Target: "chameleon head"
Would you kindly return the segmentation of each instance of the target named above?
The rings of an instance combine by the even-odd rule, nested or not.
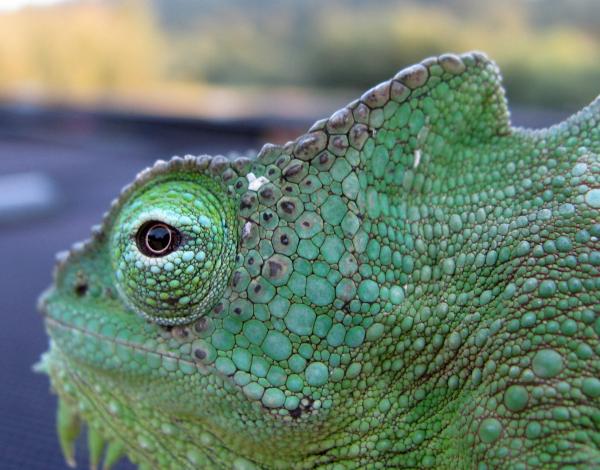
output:
[[[496,66],[480,54],[435,57],[401,72],[327,119],[317,122],[308,133],[281,147],[266,144],[254,160],[199,157],[160,162],[125,189],[89,242],[74,247],[56,269],[54,287],[41,299],[52,347],[41,363],[60,397],[58,426],[65,455],[71,458],[80,415],[89,423],[92,466],[97,465],[104,441],[109,441],[104,467],[122,450],[143,468],[330,468],[456,468],[526,466],[545,454],[551,467],[598,463],[597,419],[600,384],[597,375],[600,240],[598,170],[600,101],[562,125],[535,133],[511,128]]]
[[[431,211],[418,202],[422,193],[447,191],[439,179],[430,185],[423,172],[435,158],[451,159],[456,137],[476,127],[491,135],[506,135],[508,123],[495,67],[480,56],[448,56],[408,69],[376,87],[284,147],[266,144],[254,160],[240,159],[229,162],[223,157],[173,159],[139,175],[119,198],[90,242],[72,251],[57,270],[54,288],[42,300],[53,345],[44,363],[61,398],[59,427],[66,455],[71,455],[71,426],[81,414],[92,429],[127,448],[127,456],[152,468],[250,468],[248,461],[275,468],[327,466],[354,460],[360,468],[389,450],[403,460],[409,439],[392,440],[390,423],[411,427],[420,421],[424,392],[412,384],[426,380],[433,391],[441,388],[428,369],[444,366],[444,357],[433,357],[444,341],[435,328],[446,328],[447,304],[429,294],[429,281],[440,279],[437,246],[429,250],[425,240],[450,236],[441,207]],[[417,221],[437,219],[420,233]],[[406,289],[412,289],[420,303],[413,305]],[[424,337],[433,337],[429,354]],[[482,89],[480,97],[463,90]],[[450,219],[451,228],[463,223]],[[403,396],[405,388],[416,396]],[[445,291],[431,285],[431,292]]]

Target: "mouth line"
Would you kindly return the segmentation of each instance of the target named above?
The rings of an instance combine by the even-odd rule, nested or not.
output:
[[[205,374],[209,373],[222,376],[222,379],[229,379],[229,377],[224,376],[212,368],[194,361],[187,360],[172,354],[150,349],[137,344],[114,338],[111,338],[64,322],[48,315],[46,311],[42,311],[46,324],[71,332],[77,332],[85,336],[92,337],[104,341],[128,348],[132,350],[150,354],[155,354],[163,358],[170,359],[194,367],[199,370],[201,374]],[[69,356],[73,356],[70,354],[63,352]],[[60,345],[57,345],[61,351]]]

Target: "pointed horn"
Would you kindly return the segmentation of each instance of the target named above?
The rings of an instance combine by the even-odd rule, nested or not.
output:
[[[67,464],[71,467],[75,467],[76,464],[74,456],[75,452],[75,442],[81,431],[81,421],[75,408],[63,399],[59,399],[57,415],[57,430],[62,451]]]
[[[88,426],[88,444],[90,464],[90,470],[97,470],[101,459],[104,448],[105,442],[100,433],[94,428]]]
[[[104,461],[103,470],[110,470],[115,463],[119,461],[124,454],[125,449],[122,443],[113,441],[108,444]]]

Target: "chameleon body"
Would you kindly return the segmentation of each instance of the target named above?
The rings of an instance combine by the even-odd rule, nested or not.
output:
[[[51,345],[37,368],[47,372],[59,397],[58,429],[62,446],[69,463],[81,422],[87,424],[92,466],[103,458],[107,468],[124,453],[142,468],[331,468],[479,468],[600,468],[600,101],[595,102],[563,123],[537,132],[511,127],[497,66],[479,52],[430,58],[398,73],[285,146],[265,145],[255,158],[187,157],[158,162],[124,189],[90,239],[59,258],[54,284],[40,300]]]

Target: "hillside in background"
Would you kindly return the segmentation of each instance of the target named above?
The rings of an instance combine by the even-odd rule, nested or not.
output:
[[[294,1],[290,0],[146,0],[80,0],[43,8],[31,8],[0,15],[0,94],[6,97],[34,96],[59,100],[113,101],[132,99],[161,107],[160,98],[172,103],[193,101],[208,85],[245,90],[249,87],[282,87],[363,89],[396,72],[400,67],[446,51],[483,50],[500,64],[511,102],[573,110],[591,101],[600,90],[600,3],[596,0],[451,0],[447,1],[365,0]]]

